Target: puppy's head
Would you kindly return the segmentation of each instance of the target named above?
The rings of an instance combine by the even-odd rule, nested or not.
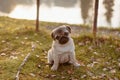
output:
[[[69,35],[71,32],[71,28],[67,25],[68,26],[64,25],[62,26],[60,26],[56,28],[52,31],[51,35],[54,41],[55,40],[56,42],[56,39],[59,43],[60,44],[64,44],[68,42],[70,37],[70,35]]]

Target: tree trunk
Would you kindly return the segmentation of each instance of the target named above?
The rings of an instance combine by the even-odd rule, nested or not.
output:
[[[39,12],[40,0],[35,1],[37,2],[37,10],[36,23],[36,30],[38,33],[39,29]]]
[[[95,0],[95,5],[94,9],[95,7],[94,12],[94,17],[93,30],[93,35],[96,39],[97,28],[97,24],[98,12],[99,0]]]

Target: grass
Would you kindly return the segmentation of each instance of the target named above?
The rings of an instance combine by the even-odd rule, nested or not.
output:
[[[22,70],[20,74],[20,80],[62,80],[60,79],[69,80],[111,80],[109,79],[119,80],[120,78],[120,51],[120,37],[116,38],[109,36],[98,36],[96,40],[96,45],[93,44],[93,38],[91,33],[87,34],[81,34],[78,36],[72,36],[75,42],[76,52],[76,57],[78,61],[81,64],[80,68],[76,68],[71,65],[67,64],[61,64],[58,70],[59,71],[52,71],[50,70],[50,66],[46,65],[47,61],[46,55],[47,57],[47,52],[50,48],[51,46],[52,40],[50,36],[50,30],[49,30],[43,27],[46,26],[54,26],[63,25],[59,23],[57,23],[41,22],[40,27],[40,31],[36,33],[34,28],[35,24],[35,21],[22,20],[14,19],[6,17],[0,17],[0,67],[0,80],[14,80],[19,66],[25,57],[28,53],[32,53],[31,54],[28,60]],[[32,51],[32,46],[36,47],[35,48],[34,51]]]

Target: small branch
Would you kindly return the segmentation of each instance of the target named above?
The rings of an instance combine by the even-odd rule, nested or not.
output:
[[[30,56],[31,53],[28,53],[26,57],[25,57],[23,61],[19,67],[16,75],[16,79],[14,80],[19,80],[19,74],[26,61],[27,61],[29,56]]]

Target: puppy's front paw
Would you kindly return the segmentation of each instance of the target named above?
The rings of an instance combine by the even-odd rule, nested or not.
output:
[[[79,63],[75,63],[74,65],[75,67],[79,67],[81,65]]]
[[[57,69],[57,67],[56,66],[52,66],[51,69],[52,71],[56,71]]]

